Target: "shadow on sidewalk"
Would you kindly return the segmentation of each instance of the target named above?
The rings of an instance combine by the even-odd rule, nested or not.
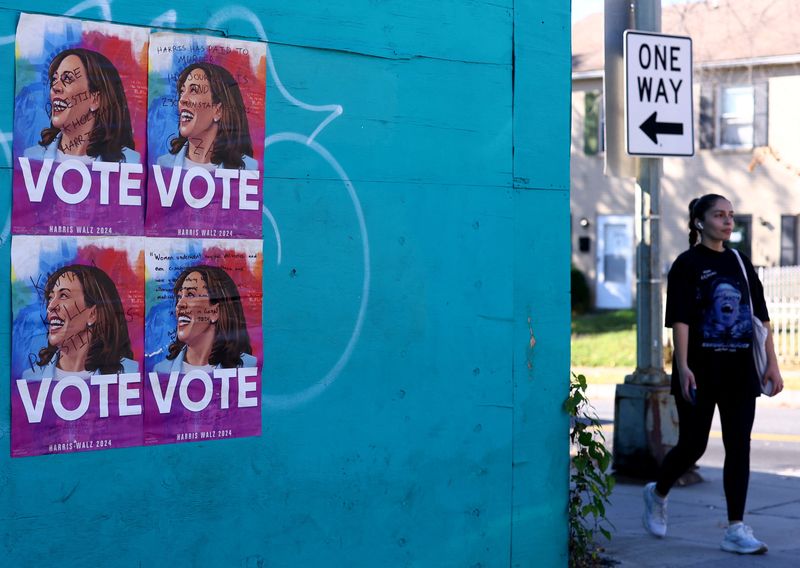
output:
[[[700,472],[705,481],[685,487],[675,487],[670,493],[668,511],[668,533],[666,538],[658,539],[646,533],[641,521],[643,508],[642,491],[644,482],[619,482],[613,492],[610,506],[607,510],[608,518],[616,528],[611,541],[607,543],[605,555],[621,566],[654,567],[726,567],[745,566],[800,567],[800,478],[757,472],[751,474],[745,522],[753,528],[755,535],[769,546],[769,552],[760,556],[742,556],[722,551],[719,547],[727,521],[721,468],[701,467]]]

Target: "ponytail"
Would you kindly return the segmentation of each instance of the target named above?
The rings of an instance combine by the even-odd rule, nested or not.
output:
[[[693,215],[694,210],[695,206],[699,200],[699,198],[694,198],[689,205],[689,220],[688,224],[689,232],[689,242],[690,248],[695,246],[697,243],[699,234],[696,225],[696,221]]]

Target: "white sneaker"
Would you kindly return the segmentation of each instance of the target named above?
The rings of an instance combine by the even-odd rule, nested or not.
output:
[[[721,543],[721,550],[742,554],[759,554],[767,552],[767,545],[754,537],[752,528],[740,522],[729,526]]]
[[[642,520],[644,526],[650,534],[660,538],[665,536],[667,531],[667,512],[666,514],[667,499],[659,497],[655,494],[655,482],[651,482],[645,485],[643,494],[645,507]]]

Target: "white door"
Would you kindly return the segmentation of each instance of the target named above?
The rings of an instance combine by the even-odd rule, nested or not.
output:
[[[635,269],[634,264],[634,243],[633,216],[627,215],[599,215],[597,226],[597,256],[596,307],[603,309],[619,309],[632,307],[633,301],[632,293]]]

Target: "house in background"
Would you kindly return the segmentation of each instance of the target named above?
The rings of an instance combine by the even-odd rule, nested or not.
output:
[[[692,37],[693,57],[695,156],[690,158],[664,158],[661,185],[661,257],[665,274],[674,258],[688,246],[688,204],[692,198],[707,193],[721,193],[731,200],[736,211],[736,227],[730,243],[750,256],[756,266],[798,265],[800,194],[800,72],[800,5],[793,0],[760,1],[756,0],[712,0],[662,7],[662,33]],[[573,24],[571,201],[573,264],[587,276],[597,308],[632,307],[635,294],[634,179],[604,176],[603,43],[603,14],[593,14]]]

